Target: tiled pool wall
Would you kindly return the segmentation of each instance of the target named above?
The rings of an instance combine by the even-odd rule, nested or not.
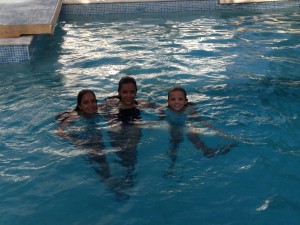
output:
[[[165,1],[149,1],[141,2],[143,1],[129,2],[115,2],[91,4],[63,4],[60,14],[63,15],[93,15],[116,14],[150,13],[168,13],[172,12],[195,11],[222,10],[243,10],[260,11],[273,9],[275,10],[285,8],[300,7],[300,0],[282,1],[235,4],[219,4],[219,0],[182,0],[172,1],[169,0]],[[38,38],[33,38],[30,44],[10,45],[0,45],[0,63],[13,63],[30,60],[33,53]]]
[[[31,52],[29,45],[1,45],[0,48],[0,63],[11,63],[18,62],[31,59],[30,58],[30,50]]]
[[[166,1],[124,2],[120,2],[100,4],[75,4],[63,5],[61,13],[66,15],[71,14],[96,15],[111,14],[121,14],[144,13],[157,13],[172,12],[195,11],[222,10],[234,10],[238,9],[245,10],[255,10],[278,9],[291,7],[300,6],[300,0],[282,1],[266,2],[254,3],[232,4],[219,4],[219,0],[180,0],[170,1],[168,0]]]
[[[33,54],[40,35],[29,36],[29,40],[25,41],[26,42],[22,41],[20,43],[12,44],[0,45],[0,63],[15,63],[23,61],[27,61],[30,60]]]

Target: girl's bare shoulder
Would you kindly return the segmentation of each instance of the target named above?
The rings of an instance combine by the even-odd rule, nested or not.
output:
[[[105,105],[108,106],[115,106],[119,104],[120,102],[121,101],[117,98],[109,98],[111,99],[107,99],[105,102]]]
[[[153,102],[150,102],[144,99],[136,99],[137,104],[138,102],[138,107],[141,108],[153,108],[155,109],[159,107]]]
[[[65,111],[59,114],[56,118],[56,120],[62,123],[66,123],[73,122],[78,120],[79,116],[78,112],[73,110],[74,111]]]

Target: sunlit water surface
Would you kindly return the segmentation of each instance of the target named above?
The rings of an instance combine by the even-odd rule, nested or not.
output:
[[[298,224],[300,220],[300,154],[299,107],[300,91],[300,13],[296,11],[268,12],[263,14],[225,13],[196,13],[182,14],[85,17],[80,16],[61,18],[54,36],[44,36],[39,41],[33,59],[29,62],[14,64],[0,65],[1,89],[0,107],[1,111],[0,148],[0,193],[1,201],[0,224],[28,225],[37,224],[80,224],[84,225],[105,224],[113,225],[170,224],[174,225],[225,224]],[[116,93],[118,81],[124,75],[132,75],[138,82],[138,96],[165,106],[167,98],[167,89],[179,84],[187,90],[189,101],[193,102],[202,119],[223,132],[222,136],[210,129],[204,129],[200,123],[190,124],[197,128],[204,142],[212,148],[230,143],[238,144],[227,154],[208,158],[194,148],[185,135],[177,153],[177,158],[171,173],[167,174],[171,161],[168,153],[170,136],[167,122],[158,122],[158,112],[150,109],[143,113],[144,125],[133,131],[132,140],[137,142],[136,159],[130,185],[125,185],[126,168],[120,162],[117,148],[112,145],[111,139],[123,137],[111,135],[109,124],[100,117],[92,121],[84,121],[75,128],[75,132],[94,132],[103,138],[104,151],[112,176],[106,180],[101,176],[97,162],[90,159],[85,147],[58,137],[55,131],[58,124],[55,120],[56,115],[63,110],[75,108],[77,92],[85,87],[95,91],[100,103],[108,96]]]

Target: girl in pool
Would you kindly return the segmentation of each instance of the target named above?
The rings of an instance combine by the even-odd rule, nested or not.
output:
[[[101,106],[97,104],[97,99],[95,94],[92,90],[88,89],[83,89],[78,93],[77,98],[77,104],[74,110],[68,110],[61,113],[56,117],[56,120],[60,122],[60,123],[56,130],[58,135],[63,138],[67,138],[74,142],[75,143],[79,143],[83,141],[82,139],[79,139],[70,132],[66,131],[70,124],[72,123],[78,122],[82,119],[87,119],[86,122],[91,124],[96,122],[96,120],[100,118],[99,113]],[[97,143],[100,141],[96,141]]]
[[[98,150],[104,149],[104,146],[102,138],[102,133],[99,129],[98,125],[101,118],[99,114],[99,110],[100,106],[97,105],[97,101],[95,93],[89,89],[83,89],[78,93],[77,98],[77,104],[74,110],[69,111],[65,111],[59,114],[56,119],[60,122],[57,128],[57,133],[60,137],[69,139],[78,146],[83,149],[85,149],[89,152],[97,154],[103,154]]]
[[[106,104],[102,109],[107,111],[108,117],[112,117],[117,120],[123,123],[138,121],[141,119],[141,114],[140,109],[151,105],[144,100],[140,99],[136,99],[137,91],[137,85],[135,79],[129,76],[124,76],[126,77],[121,78],[119,82],[118,89],[118,95],[110,97],[106,100]]]
[[[168,122],[179,125],[180,124],[185,124],[185,122],[187,118],[187,116],[194,117],[196,113],[194,109],[191,106],[192,104],[188,102],[186,91],[181,87],[177,86],[172,88],[168,91],[168,103],[167,107],[161,115],[162,118],[167,118]]]
[[[162,112],[161,117],[166,119],[170,125],[170,132],[169,151],[169,155],[171,159],[171,163],[168,170],[168,174],[172,173],[177,157],[177,150],[180,144],[183,140],[183,131],[185,130],[184,126],[187,119],[199,120],[195,110],[192,106],[192,104],[188,102],[186,91],[181,87],[172,87],[168,92],[168,104],[166,108]],[[196,149],[201,150],[206,157],[211,157],[220,154],[227,154],[234,145],[234,144],[217,149],[213,149],[206,146],[194,129],[188,129],[187,132],[188,139],[192,142]]]
[[[134,182],[135,172],[134,174],[135,166],[137,159],[137,147],[140,142],[142,135],[142,128],[138,125],[141,118],[141,109],[149,105],[146,101],[140,99],[136,99],[137,91],[137,85],[135,79],[128,76],[126,76],[120,79],[118,87],[118,96],[113,96],[107,99],[103,108],[102,108],[105,113],[106,111],[106,119],[110,121],[111,125],[111,128],[108,132],[110,139],[111,146],[117,150],[116,153],[120,160],[121,165],[126,168],[126,172],[125,179],[123,183],[128,187],[132,186]]]
[[[79,92],[77,96],[77,104],[74,110],[70,111],[66,111],[60,114],[57,119],[60,123],[57,129],[58,136],[71,140],[77,147],[85,152],[85,156],[92,165],[96,173],[100,176],[102,180],[116,196],[118,198],[128,198],[121,186],[123,182],[120,183],[115,181],[116,179],[111,175],[109,163],[107,161],[105,151],[105,145],[102,136],[102,129],[99,128],[99,122],[102,118],[99,113],[102,106],[98,105],[95,93],[87,88]]]
[[[83,89],[78,93],[77,98],[77,104],[74,110],[69,111],[65,111],[59,114],[56,119],[61,122],[72,122],[78,120],[81,115],[86,117],[96,115],[98,112],[98,108],[96,96],[94,92],[92,90],[88,89]]]

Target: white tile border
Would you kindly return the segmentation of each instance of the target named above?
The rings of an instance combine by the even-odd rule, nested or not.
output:
[[[85,4],[108,3],[122,3],[139,2],[161,2],[162,0],[64,0],[61,2],[64,4]],[[175,1],[173,0],[164,0],[162,1]]]

